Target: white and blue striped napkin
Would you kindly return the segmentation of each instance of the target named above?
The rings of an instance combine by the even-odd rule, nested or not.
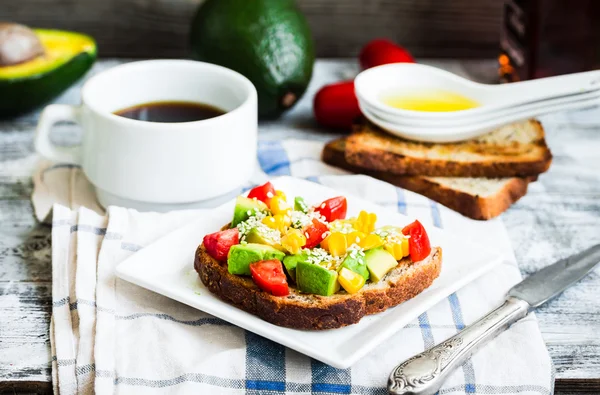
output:
[[[201,312],[116,278],[113,270],[121,261],[170,231],[202,215],[202,210],[166,213],[143,213],[112,206],[106,214],[96,205],[89,184],[78,168],[45,164],[35,176],[33,203],[38,218],[44,218],[54,202],[52,239],[53,251],[53,300],[51,334],[55,393],[66,394],[112,393],[135,394],[189,393],[218,394],[384,394],[388,374],[397,363],[449,337],[501,303],[507,290],[521,278],[502,219],[484,222],[472,221],[421,196],[365,176],[353,176],[324,164],[319,160],[322,144],[308,141],[260,141],[258,159],[260,170],[252,182],[260,183],[273,175],[289,175],[306,178],[367,199],[430,222],[451,232],[504,252],[506,262],[436,305],[349,369],[336,369]],[[530,315],[499,336],[452,374],[439,394],[552,394],[554,381],[552,365],[534,316]]]

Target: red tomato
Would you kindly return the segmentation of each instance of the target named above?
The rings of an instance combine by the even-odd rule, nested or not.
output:
[[[426,231],[422,224],[417,220],[402,229],[402,233],[409,236],[409,254],[412,261],[417,262],[423,260],[430,254],[431,248],[429,239]]]
[[[366,44],[362,49],[359,56],[359,60],[362,70],[381,65],[392,63],[414,63],[415,61],[408,51],[389,40],[385,39],[375,39]]]
[[[313,248],[320,244],[323,239],[322,235],[329,230],[328,229],[327,225],[317,219],[313,219],[312,224],[304,228],[304,233],[306,237],[307,241],[303,248]]]
[[[239,232],[237,228],[233,228],[213,233],[205,236],[203,240],[203,243],[209,255],[219,261],[226,261],[230,248],[234,245],[239,244]]]
[[[335,220],[342,219],[346,218],[347,206],[347,199],[343,196],[340,196],[328,199],[315,208],[315,211],[318,212],[325,217],[326,221],[330,222]]]
[[[289,290],[286,276],[283,270],[282,263],[276,259],[261,261],[250,264],[250,270],[252,278],[255,283],[259,288],[272,294],[275,296],[285,296],[289,294]]]
[[[267,204],[271,198],[275,195],[275,189],[271,183],[268,182],[260,186],[254,188],[249,192],[248,197],[249,199],[255,198]]]
[[[324,86],[319,90],[314,99],[313,106],[315,118],[319,124],[326,127],[344,129],[350,129],[354,120],[362,114],[360,110],[354,89],[354,81],[345,81]]]

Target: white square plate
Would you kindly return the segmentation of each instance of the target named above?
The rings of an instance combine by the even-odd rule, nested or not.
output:
[[[322,331],[297,330],[276,326],[226,303],[215,296],[203,285],[197,276],[189,276],[193,269],[194,254],[204,235],[216,231],[231,220],[234,207],[234,200],[211,211],[192,223],[169,234],[131,256],[117,267],[116,274],[123,279],[213,315],[245,329],[265,337],[337,368],[347,368],[411,321],[449,295],[480,276],[501,261],[501,255],[451,236],[436,228],[431,227],[427,229],[432,246],[441,246],[443,253],[442,272],[429,288],[411,300],[377,315],[365,317],[357,324],[342,328]],[[276,188],[284,191],[288,197],[303,196],[308,204],[318,204],[325,199],[342,194],[332,189],[308,181],[286,177],[271,180]],[[356,216],[360,210],[375,212],[378,217],[378,226],[389,225],[402,226],[412,222],[411,218],[361,199],[347,195],[348,217]]]

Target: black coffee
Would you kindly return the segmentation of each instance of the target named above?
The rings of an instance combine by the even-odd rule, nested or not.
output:
[[[177,101],[163,101],[161,102],[154,102],[146,103],[127,108],[114,112],[114,114],[131,119],[152,122],[162,122],[166,123],[198,121],[213,118],[225,114],[225,111],[213,106],[204,103]]]

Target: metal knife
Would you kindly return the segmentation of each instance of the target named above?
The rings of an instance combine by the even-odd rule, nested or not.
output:
[[[506,301],[502,305],[449,339],[403,362],[393,369],[388,381],[388,392],[393,395],[432,395],[440,388],[443,382],[452,371],[463,364],[473,352],[517,321],[524,317],[531,311],[557,296],[570,286],[582,278],[595,268],[600,261],[600,243],[582,252],[548,266],[533,274],[509,290]]]

